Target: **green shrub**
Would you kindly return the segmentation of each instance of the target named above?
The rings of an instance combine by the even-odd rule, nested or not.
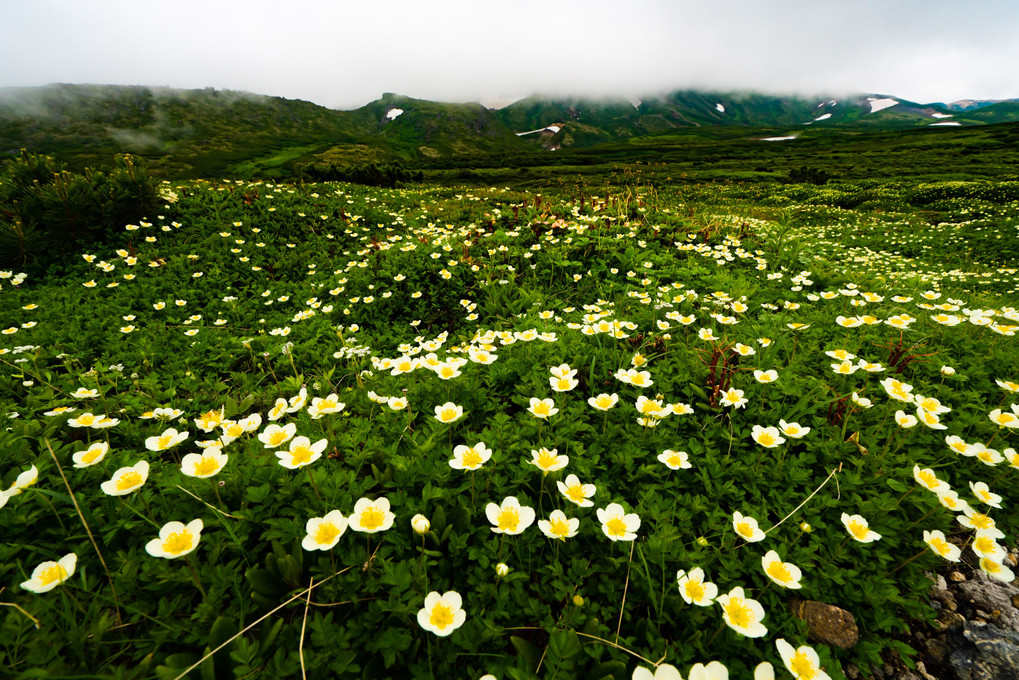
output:
[[[131,156],[117,157],[113,170],[88,168],[80,173],[73,173],[49,156],[31,154],[23,150],[20,157],[7,163],[0,174],[0,265],[45,264],[64,255],[79,244],[101,241],[126,224],[140,219],[154,209],[159,198],[155,184]]]

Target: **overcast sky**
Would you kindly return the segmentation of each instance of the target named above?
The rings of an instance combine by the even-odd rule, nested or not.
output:
[[[724,90],[749,89],[778,93],[837,94],[856,92],[888,94],[924,103],[972,98],[1019,98],[1019,2],[1012,0],[606,0],[176,0],[0,0],[0,86],[40,85],[54,82],[157,85],[185,88],[214,87],[309,100],[332,108],[356,108],[388,92],[442,101],[510,100],[531,94],[613,94],[633,96],[689,87]]]

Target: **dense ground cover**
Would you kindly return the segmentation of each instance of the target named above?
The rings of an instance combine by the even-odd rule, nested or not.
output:
[[[179,677],[196,663],[195,677],[381,677],[385,676],[624,677],[663,661],[694,677],[693,664],[721,661],[733,677],[750,677],[763,661],[806,677],[817,662],[834,678],[849,661],[867,670],[886,653],[913,653],[899,638],[911,620],[928,618],[926,572],[954,557],[1006,579],[1014,565],[1001,546],[1014,544],[1017,405],[1016,292],[1017,207],[1010,182],[671,187],[640,185],[539,195],[505,189],[372,190],[350,185],[191,182],[164,186],[165,209],[46,276],[0,272],[1,451],[0,662],[17,677]],[[807,644],[805,624],[789,612],[793,596],[836,604],[855,615],[862,641],[848,651]]]

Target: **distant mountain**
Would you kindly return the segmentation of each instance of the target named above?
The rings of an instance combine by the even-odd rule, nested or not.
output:
[[[108,162],[114,153],[131,152],[145,157],[155,173],[176,177],[288,175],[307,165],[325,163],[335,165],[395,161],[455,165],[477,155],[539,153],[543,150],[580,148],[717,128],[754,128],[791,135],[822,129],[894,130],[939,125],[983,125],[1019,120],[1019,100],[922,104],[887,95],[820,96],[816,97],[682,90],[638,99],[529,97],[495,110],[476,103],[441,103],[389,94],[354,111],[336,111],[305,101],[213,89],[185,90],[152,87],[56,84],[38,88],[0,88],[0,157],[17,153],[22,148],[55,155],[74,167]]]
[[[680,128],[720,126],[767,127],[858,127],[876,129],[904,128],[946,123],[981,124],[1019,120],[1019,112],[1012,112],[1008,102],[960,114],[941,104],[922,104],[884,95],[862,95],[807,98],[748,93],[718,93],[685,90],[639,100],[613,99],[591,100],[526,98],[501,109],[496,114],[509,127],[545,148],[582,147],[634,137],[662,134]],[[996,115],[981,113],[993,109]]]

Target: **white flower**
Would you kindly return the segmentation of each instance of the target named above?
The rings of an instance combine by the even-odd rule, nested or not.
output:
[[[666,449],[658,456],[658,460],[663,463],[672,470],[685,469],[693,468],[688,460],[688,456],[687,452],[681,451],[675,451],[670,449]]]
[[[275,455],[279,458],[279,465],[289,469],[295,469],[309,465],[320,458],[328,444],[325,437],[312,444],[310,439],[304,436],[297,436],[290,441],[288,451],[276,451]]]
[[[221,471],[228,461],[228,456],[222,453],[221,447],[208,447],[201,453],[191,453],[184,456],[181,462],[181,470],[184,475],[197,478],[209,478]]]
[[[352,530],[367,533],[375,533],[387,530],[393,525],[395,517],[394,513],[390,512],[390,503],[386,497],[381,497],[373,501],[366,498],[359,499],[355,504],[353,512],[349,518],[349,525]]]
[[[508,535],[516,535],[521,533],[535,521],[535,513],[533,508],[520,505],[516,497],[510,496],[504,499],[500,506],[490,502],[486,507],[486,516],[493,526],[492,531],[496,533],[502,533]]]
[[[632,680],[682,680],[681,674],[677,668],[669,664],[661,663],[655,668],[654,672],[644,667],[636,667],[632,675]]]
[[[752,542],[758,542],[764,539],[766,535],[759,527],[757,520],[749,516],[744,516],[738,511],[733,512],[733,526],[736,533],[749,543]]]
[[[788,423],[780,418],[779,426],[783,434],[788,437],[797,438],[801,438],[808,434],[812,429],[808,427],[802,427],[797,423]]]
[[[462,607],[462,598],[456,591],[448,591],[441,595],[436,591],[432,591],[426,596],[423,607],[417,614],[418,623],[425,630],[433,633],[441,637],[445,637],[463,625],[466,619],[466,614]]]
[[[145,445],[146,449],[157,452],[164,451],[173,447],[187,439],[189,435],[188,431],[179,432],[174,428],[168,428],[159,436],[148,437],[145,441]]]
[[[776,641],[776,646],[786,667],[796,680],[830,680],[830,676],[821,669],[820,659],[816,651],[810,647],[805,645],[795,649],[783,639],[779,637]]]
[[[630,541],[635,540],[637,531],[642,523],[637,513],[626,513],[623,507],[616,503],[611,503],[605,508],[597,509],[596,514],[602,525],[602,531],[611,541]]]
[[[203,526],[202,519],[196,519],[185,525],[178,521],[170,521],[162,527],[159,533],[159,537],[147,543],[145,549],[151,556],[172,559],[184,556],[195,550],[198,544]]]
[[[109,445],[105,442],[94,442],[86,450],[75,452],[72,456],[75,468],[85,468],[98,463],[102,461],[109,449]]]
[[[776,551],[771,550],[762,557],[762,567],[769,578],[778,585],[790,589],[797,589],[801,588],[800,581],[802,577],[801,570],[795,565],[791,563],[786,563],[781,560]]]
[[[348,521],[339,510],[332,510],[323,517],[317,517],[309,519],[306,524],[306,535],[302,542],[303,549],[308,551],[317,550],[328,550],[336,545],[348,526]]]
[[[753,638],[761,637],[767,634],[767,629],[761,622],[765,616],[763,608],[758,601],[745,597],[742,587],[735,587],[727,594],[721,595],[716,598],[716,602],[721,606],[725,623],[731,628],[742,635]]]
[[[841,520],[850,535],[856,540],[862,543],[869,543],[880,540],[881,536],[869,528],[868,522],[861,515],[853,515],[843,512],[841,516]]]
[[[718,589],[715,584],[705,581],[705,576],[702,568],[698,567],[688,572],[680,569],[677,573],[677,580],[680,593],[683,599],[689,604],[694,604],[700,606],[710,606],[718,595]]]
[[[20,584],[22,589],[38,594],[48,592],[66,581],[74,573],[77,560],[76,554],[69,553],[57,561],[50,561],[44,562],[35,567],[29,580]]]
[[[102,491],[108,495],[115,496],[125,495],[134,491],[141,487],[147,479],[149,468],[149,463],[143,460],[130,467],[123,467],[117,470],[111,479],[100,484]]]
[[[560,510],[554,510],[550,515],[548,520],[539,520],[537,524],[542,533],[551,539],[558,539],[564,541],[568,538],[575,537],[579,529],[580,520],[576,518],[567,518],[565,514]]]

